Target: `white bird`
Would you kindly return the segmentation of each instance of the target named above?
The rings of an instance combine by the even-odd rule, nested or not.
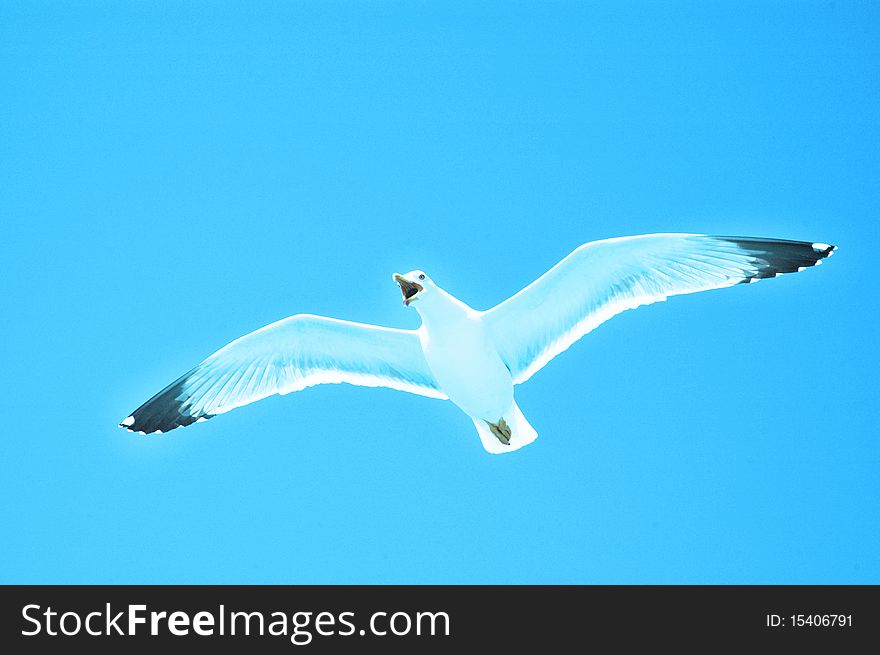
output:
[[[438,286],[420,269],[392,277],[402,292],[404,305],[416,308],[423,322],[418,330],[402,330],[300,313],[266,326],[227,344],[143,404],[119,425],[141,434],[163,432],[207,419],[277,393],[285,394],[323,383],[346,383],[371,387],[388,387],[433,398],[450,400],[472,419],[485,449],[491,453],[508,453],[534,441],[537,435],[516,404],[513,390],[588,332],[620,312],[678,295],[756,281],[819,264],[837,248],[827,244],[770,239],[682,234],[656,234],[600,240],[582,245],[529,286],[490,310],[476,311]]]

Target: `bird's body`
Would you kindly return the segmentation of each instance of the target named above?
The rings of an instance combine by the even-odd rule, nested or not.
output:
[[[427,364],[439,386],[450,400],[470,416],[492,421],[497,420],[509,409],[513,399],[513,382],[510,374],[493,344],[478,313],[468,308],[450,307],[447,313],[427,317],[423,314],[423,323],[418,331],[421,345]]]
[[[514,386],[511,374],[496,348],[481,312],[475,310],[440,289],[433,302],[415,306],[423,319],[418,334],[426,362],[438,385],[452,402],[472,418],[485,448],[491,452],[502,452],[520,447],[538,436],[524,420],[514,401]],[[510,427],[510,434],[505,433],[504,425]],[[493,435],[493,425],[498,433]]]
[[[228,344],[147,401],[119,425],[139,433],[163,432],[209,418],[276,393],[285,394],[318,384],[345,382],[362,386],[383,386],[453,402],[472,419],[485,449],[493,454],[515,451],[538,437],[514,400],[514,389],[588,332],[618,313],[675,295],[731,286],[801,270],[819,263],[836,249],[828,244],[768,239],[680,234],[655,234],[586,243],[517,294],[488,311],[476,311],[439,287],[420,270],[395,276],[406,306],[414,305],[423,320],[419,330],[401,330],[300,314],[271,324]]]

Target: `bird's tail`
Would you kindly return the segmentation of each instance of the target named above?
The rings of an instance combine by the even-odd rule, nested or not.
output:
[[[473,421],[485,450],[490,453],[497,454],[512,452],[533,442],[538,437],[537,433],[526,419],[517,405],[513,403],[512,408],[495,423],[474,417]]]

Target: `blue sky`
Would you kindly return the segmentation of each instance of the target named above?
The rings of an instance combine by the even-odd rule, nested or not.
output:
[[[875,286],[878,230],[878,8],[870,2],[552,3],[128,3],[4,2],[0,8],[0,194],[3,327],[0,462],[0,583],[878,583],[878,298]],[[825,241],[841,247],[826,266],[780,279],[684,297],[622,315],[601,326],[517,390],[518,403],[540,436],[536,443],[507,457],[484,454],[470,420],[452,405],[390,390],[327,386],[262,401],[205,423],[150,439],[119,430],[115,424],[148,397],[230,339],[300,311],[414,329],[419,317],[403,307],[389,274],[419,267],[468,304],[486,309],[524,286],[581,243],[600,238],[660,231],[687,231]]]

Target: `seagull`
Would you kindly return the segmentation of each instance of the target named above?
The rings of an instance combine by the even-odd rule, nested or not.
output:
[[[494,454],[514,452],[538,438],[514,399],[514,389],[593,329],[619,313],[678,295],[754,282],[821,264],[837,247],[827,244],[774,239],[667,233],[605,239],[584,244],[515,295],[486,311],[475,310],[440,287],[421,269],[391,276],[399,287],[404,305],[415,309],[423,321],[416,331],[351,322],[317,315],[297,314],[261,328],[227,344],[149,399],[120,423],[121,427],[140,434],[160,433],[206,420],[275,394],[286,394],[319,384],[344,383],[368,387],[386,387],[436,399],[450,400],[471,418],[485,450]]]

